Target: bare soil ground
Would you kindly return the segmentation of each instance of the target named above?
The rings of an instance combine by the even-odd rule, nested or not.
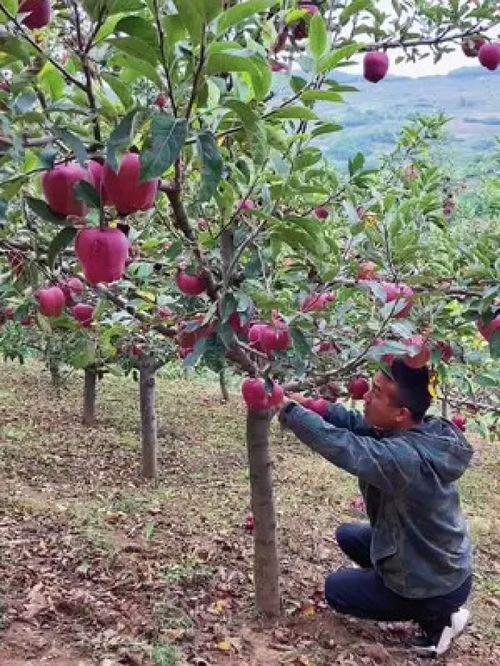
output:
[[[243,528],[249,509],[243,411],[237,397],[223,406],[217,388],[202,382],[160,381],[159,394],[161,478],[156,485],[141,482],[136,383],[108,376],[99,388],[99,422],[93,429],[79,424],[82,383],[76,376],[57,394],[38,364],[23,367],[2,364],[0,391],[0,555],[1,603],[0,666],[114,666],[118,664],[168,666],[181,664],[243,666],[362,664],[422,664],[404,645],[414,629],[409,625],[386,625],[349,619],[330,613],[322,599],[323,579],[329,571],[347,563],[334,544],[333,531],[340,522],[363,519],[350,504],[357,494],[355,480],[325,462],[277,428],[273,438],[282,577],[283,618],[271,626],[254,618],[252,590],[252,535]],[[464,503],[478,545],[473,625],[458,641],[444,663],[455,666],[500,664],[500,466],[497,443],[475,442],[479,455],[462,483]]]

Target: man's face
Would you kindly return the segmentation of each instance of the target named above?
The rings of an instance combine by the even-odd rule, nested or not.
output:
[[[397,385],[388,377],[383,372],[379,372],[373,377],[370,390],[365,394],[364,399],[365,404],[364,411],[365,420],[372,426],[381,430],[388,431],[401,430],[405,425],[408,418],[408,410],[400,404],[398,397]]]

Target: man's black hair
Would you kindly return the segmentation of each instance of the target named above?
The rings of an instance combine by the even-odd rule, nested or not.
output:
[[[430,373],[427,367],[416,369],[410,368],[402,359],[395,359],[388,370],[387,375],[396,383],[398,390],[398,395],[401,406],[405,407],[410,411],[413,421],[417,423],[421,421],[424,417],[431,404],[432,399],[429,390]]]

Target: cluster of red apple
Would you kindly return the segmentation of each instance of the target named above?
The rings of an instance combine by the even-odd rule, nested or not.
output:
[[[18,11],[19,14],[25,14],[22,23],[31,30],[40,29],[46,26],[50,23],[52,17],[51,0],[22,0],[19,4]]]
[[[476,35],[466,39],[462,43],[462,49],[464,54],[468,57],[475,58],[477,57],[482,66],[492,71],[496,70],[500,64],[500,43],[493,43],[489,42],[483,37],[479,35]]]
[[[244,381],[242,385],[242,396],[249,410],[254,411],[262,411],[279,407],[284,397],[284,389],[276,382],[267,382],[261,378],[252,378]],[[330,400],[320,396],[307,398],[305,397],[300,398],[301,405],[325,418],[331,405],[335,402],[337,397],[340,393],[339,389],[335,384],[333,390],[329,392]],[[353,379],[348,386],[348,394],[354,400],[361,400],[369,389],[369,383],[364,377],[360,376]]]
[[[66,306],[70,309],[75,319],[79,322],[81,326],[87,328],[91,326],[94,314],[94,308],[92,305],[79,301],[84,291],[84,285],[79,279],[74,277],[61,284],[47,287],[39,290],[36,295],[39,305],[39,309],[40,313],[47,317],[52,318],[61,316]]]

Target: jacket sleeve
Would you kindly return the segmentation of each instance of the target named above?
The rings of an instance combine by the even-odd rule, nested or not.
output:
[[[357,477],[361,480],[391,494],[397,494],[414,478],[419,468],[418,456],[407,444],[402,436],[378,439],[374,437],[356,435],[348,430],[328,423],[318,415],[298,405],[284,415],[282,421],[300,440],[332,463]]]
[[[358,412],[347,409],[341,405],[336,404],[330,407],[325,417],[324,417],[327,422],[339,428],[344,428],[360,435],[365,435],[374,434],[374,430]]]

